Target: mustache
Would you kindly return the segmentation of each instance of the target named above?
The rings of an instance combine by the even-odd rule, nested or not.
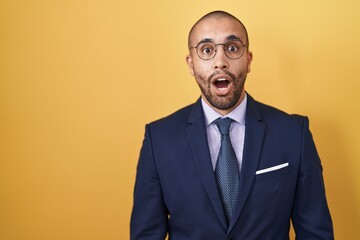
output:
[[[236,79],[236,76],[232,73],[226,70],[220,70],[222,71],[217,71],[213,73],[208,77],[208,81],[211,82],[213,78],[214,78],[218,75],[224,75],[224,74],[229,76],[232,79],[233,83]]]

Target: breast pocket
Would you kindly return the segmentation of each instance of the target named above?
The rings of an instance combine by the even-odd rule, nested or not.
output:
[[[268,180],[290,173],[291,167],[289,164],[290,163],[284,163],[282,164],[281,164],[258,170],[257,172],[256,170],[256,176],[255,180],[256,182]]]

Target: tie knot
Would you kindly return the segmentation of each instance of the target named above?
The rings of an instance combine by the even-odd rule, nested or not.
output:
[[[227,135],[229,134],[229,130],[231,123],[233,120],[227,117],[228,118],[220,118],[216,120],[215,119],[215,124],[216,124],[219,130],[222,135]]]

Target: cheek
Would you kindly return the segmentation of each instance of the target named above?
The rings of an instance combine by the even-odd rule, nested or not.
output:
[[[231,69],[230,67],[229,71],[231,72],[235,75],[237,76],[247,74],[250,70],[250,64],[248,64],[243,62],[239,64],[235,67]]]
[[[194,74],[197,83],[203,85],[205,82],[205,78],[201,75],[197,73],[195,73],[195,76]]]
[[[195,61],[194,60],[193,65],[194,72],[202,75],[209,73],[211,69],[211,62],[203,61]]]

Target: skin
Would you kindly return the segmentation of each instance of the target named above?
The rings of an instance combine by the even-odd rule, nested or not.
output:
[[[185,58],[191,74],[195,77],[196,81],[200,88],[202,97],[212,108],[223,116],[229,113],[239,105],[243,100],[245,96],[245,92],[244,85],[247,75],[250,71],[250,66],[253,58],[252,53],[246,47],[243,55],[238,59],[231,59],[226,56],[223,48],[219,45],[215,57],[210,60],[205,61],[199,58],[195,48],[191,48],[188,55]],[[195,46],[201,41],[205,39],[211,39],[215,44],[228,42],[229,37],[234,36],[239,38],[243,43],[247,45],[245,31],[242,25],[235,20],[229,17],[210,17],[199,22],[194,28],[189,38],[191,46]],[[228,86],[220,89],[213,83],[220,78],[224,78],[229,81]]]

